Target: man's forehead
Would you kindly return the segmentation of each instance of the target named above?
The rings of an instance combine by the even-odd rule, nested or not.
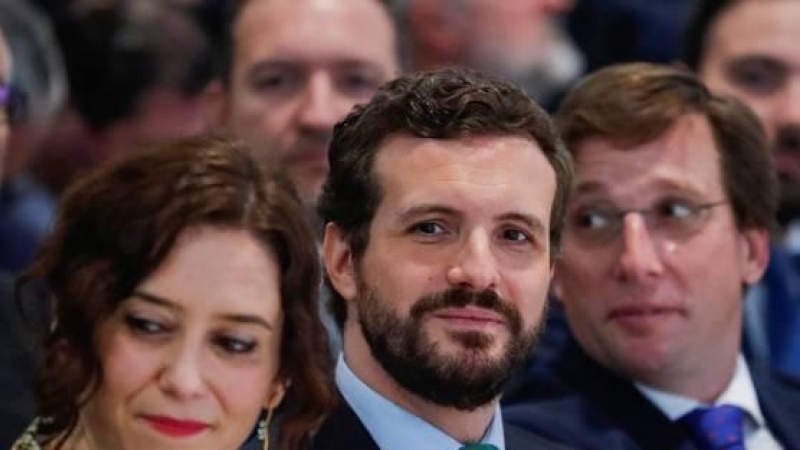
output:
[[[719,52],[727,54],[749,54],[753,56],[758,54],[771,55],[777,58],[783,54],[800,52],[800,46],[796,45],[800,38],[800,29],[797,25],[800,20],[800,2],[793,0],[737,0],[723,10],[712,24],[707,40],[707,51],[709,55]]]
[[[576,194],[593,194],[611,191],[624,191],[636,194],[638,190],[646,186],[658,190],[673,190],[711,192],[722,190],[718,150],[709,125],[705,116],[691,114],[680,118],[661,136],[648,142],[632,146],[604,138],[590,138],[581,143],[575,156]]]
[[[394,47],[394,30],[387,11],[377,0],[251,0],[240,13],[234,31],[237,53],[255,53],[257,57],[271,55],[276,52],[311,57],[340,54],[352,58],[376,58],[392,61],[396,58]]]

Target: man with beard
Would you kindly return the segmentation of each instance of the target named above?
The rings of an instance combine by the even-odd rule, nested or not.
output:
[[[507,450],[558,448],[536,436],[504,424],[498,406],[499,393],[515,367],[525,359],[535,342],[545,304],[554,258],[559,246],[565,203],[571,180],[571,161],[546,114],[517,87],[467,70],[441,70],[401,78],[384,85],[366,106],[359,106],[335,128],[330,151],[330,172],[320,197],[319,211],[326,224],[323,245],[326,281],[333,291],[332,310],[343,333],[344,351],[337,364],[336,381],[343,398],[342,406],[324,423],[314,442],[314,449],[451,450],[474,448]]]
[[[731,97],[712,94],[691,71],[671,67],[646,64],[628,64],[606,68],[584,79],[567,95],[555,118],[575,162],[575,182],[566,220],[563,251],[556,265],[554,292],[563,305],[571,333],[561,350],[527,369],[521,386],[505,395],[507,420],[554,440],[586,450],[800,450],[800,382],[747,362],[741,354],[743,288],[760,280],[769,258],[769,234],[777,203],[777,183],[766,140],[757,118],[745,105]]]
[[[755,359],[768,361],[778,369],[800,376],[800,44],[800,2],[792,0],[705,0],[698,2],[696,12],[688,28],[686,61],[712,90],[736,96],[756,112],[766,129],[776,161],[781,191],[781,199],[778,215],[783,234],[775,242],[769,266],[763,280],[748,295],[745,327],[748,349]]]

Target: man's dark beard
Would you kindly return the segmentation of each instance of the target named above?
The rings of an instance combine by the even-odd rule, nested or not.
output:
[[[498,396],[515,369],[525,361],[537,340],[539,332],[538,325],[524,331],[520,313],[491,291],[476,292],[457,288],[422,298],[412,308],[407,319],[399,317],[383,299],[378,298],[374,290],[367,286],[359,279],[359,298],[357,304],[361,329],[373,355],[387,373],[403,388],[438,405],[469,411],[489,403]],[[504,317],[509,333],[509,342],[502,356],[492,360],[485,352],[494,342],[495,336],[479,331],[470,331],[451,333],[451,337],[463,347],[464,351],[452,356],[441,354],[438,343],[432,340],[423,330],[423,320],[434,311],[447,307],[461,307],[472,305],[496,311]]]

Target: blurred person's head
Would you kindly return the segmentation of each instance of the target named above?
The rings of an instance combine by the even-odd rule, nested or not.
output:
[[[403,20],[407,48],[404,53],[412,70],[422,70],[453,65],[469,67],[497,74],[517,83],[538,100],[542,100],[556,87],[562,87],[579,74],[582,63],[565,34],[561,32],[557,18],[572,7],[573,0],[403,0],[398,7],[398,14]]]
[[[555,119],[575,162],[575,183],[567,217],[563,251],[556,268],[555,293],[562,300],[570,327],[581,346],[598,362],[621,375],[660,389],[707,401],[714,401],[731,379],[740,349],[744,287],[756,283],[763,273],[769,256],[768,244],[778,200],[777,181],[763,128],[754,113],[734,97],[712,94],[692,72],[678,68],[640,63],[614,66],[598,71],[581,82],[565,97]]]
[[[781,204],[778,217],[783,224],[800,216],[800,44],[800,2],[788,0],[704,0],[696,5],[697,9],[687,31],[686,59],[688,64],[697,71],[710,89],[736,96],[750,106],[761,119],[774,152],[781,185]]]
[[[38,161],[40,166],[38,172],[47,184],[58,190],[75,177],[76,173],[93,167],[132,143],[194,134],[207,128],[208,122],[204,91],[213,74],[213,61],[210,44],[202,29],[185,10],[167,2],[149,0],[117,1],[95,3],[71,2],[54,6],[52,12],[57,37],[63,53],[69,79],[69,110],[62,116]]]
[[[11,83],[12,65],[11,54],[6,42],[2,29],[0,29],[0,182],[2,181],[3,175],[3,170],[10,127],[10,115]]]
[[[51,294],[53,318],[45,340],[45,359],[39,392],[39,432],[46,442],[68,442],[68,448],[211,449],[238,449],[254,430],[262,410],[280,411],[279,448],[300,449],[335,401],[328,380],[331,371],[324,329],[318,317],[319,264],[312,231],[291,181],[272,164],[255,161],[245,145],[216,137],[192,137],[162,143],[108,164],[75,182],[63,195],[53,233],[24,279],[42,280]]]
[[[24,170],[26,165],[35,154],[57,115],[62,109],[66,99],[67,83],[62,58],[49,21],[41,12],[33,7],[25,0],[0,0],[0,29],[4,31],[7,48],[14,60],[13,71],[5,81],[13,78],[9,99],[13,124],[11,128],[8,145],[9,149],[5,163],[5,176],[12,176]]]
[[[355,372],[380,384],[379,389],[404,405],[418,398],[440,407],[468,411],[493,404],[513,368],[525,358],[536,340],[554,259],[559,247],[563,215],[571,177],[571,161],[547,114],[516,86],[464,69],[435,71],[402,77],[384,85],[366,105],[359,106],[335,128],[329,156],[331,168],[319,201],[319,213],[326,223],[323,251],[334,316],[344,332],[344,356]]]
[[[333,126],[346,115],[355,104],[366,102],[379,85],[394,77],[399,71],[394,28],[385,5],[379,0],[243,0],[236,3],[229,15],[229,29],[223,54],[221,123],[256,149],[263,147],[263,142],[270,142],[271,155],[285,166],[305,202],[313,204],[327,173],[327,150]]]

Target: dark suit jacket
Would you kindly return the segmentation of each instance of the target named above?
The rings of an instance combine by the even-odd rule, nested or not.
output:
[[[28,325],[39,318],[23,314],[18,307],[13,292],[13,282],[12,277],[0,272],[0,449],[8,448],[22,433],[33,418],[35,411],[35,404],[33,390],[35,375],[36,355],[33,343],[34,339]]]
[[[636,389],[633,384],[595,363],[580,349],[573,337],[568,338],[561,352],[551,352],[549,360],[531,364],[512,389],[504,397],[504,420],[557,442],[562,442],[582,450],[697,450],[686,430],[672,421]],[[772,373],[760,367],[750,366],[762,411],[773,434],[786,450],[800,450],[800,381]]]
[[[358,417],[346,402],[342,401],[340,407],[335,410],[323,424],[315,438],[311,450],[379,450],[377,445]],[[553,443],[525,430],[506,423],[504,427],[506,450],[570,450],[570,447]]]

